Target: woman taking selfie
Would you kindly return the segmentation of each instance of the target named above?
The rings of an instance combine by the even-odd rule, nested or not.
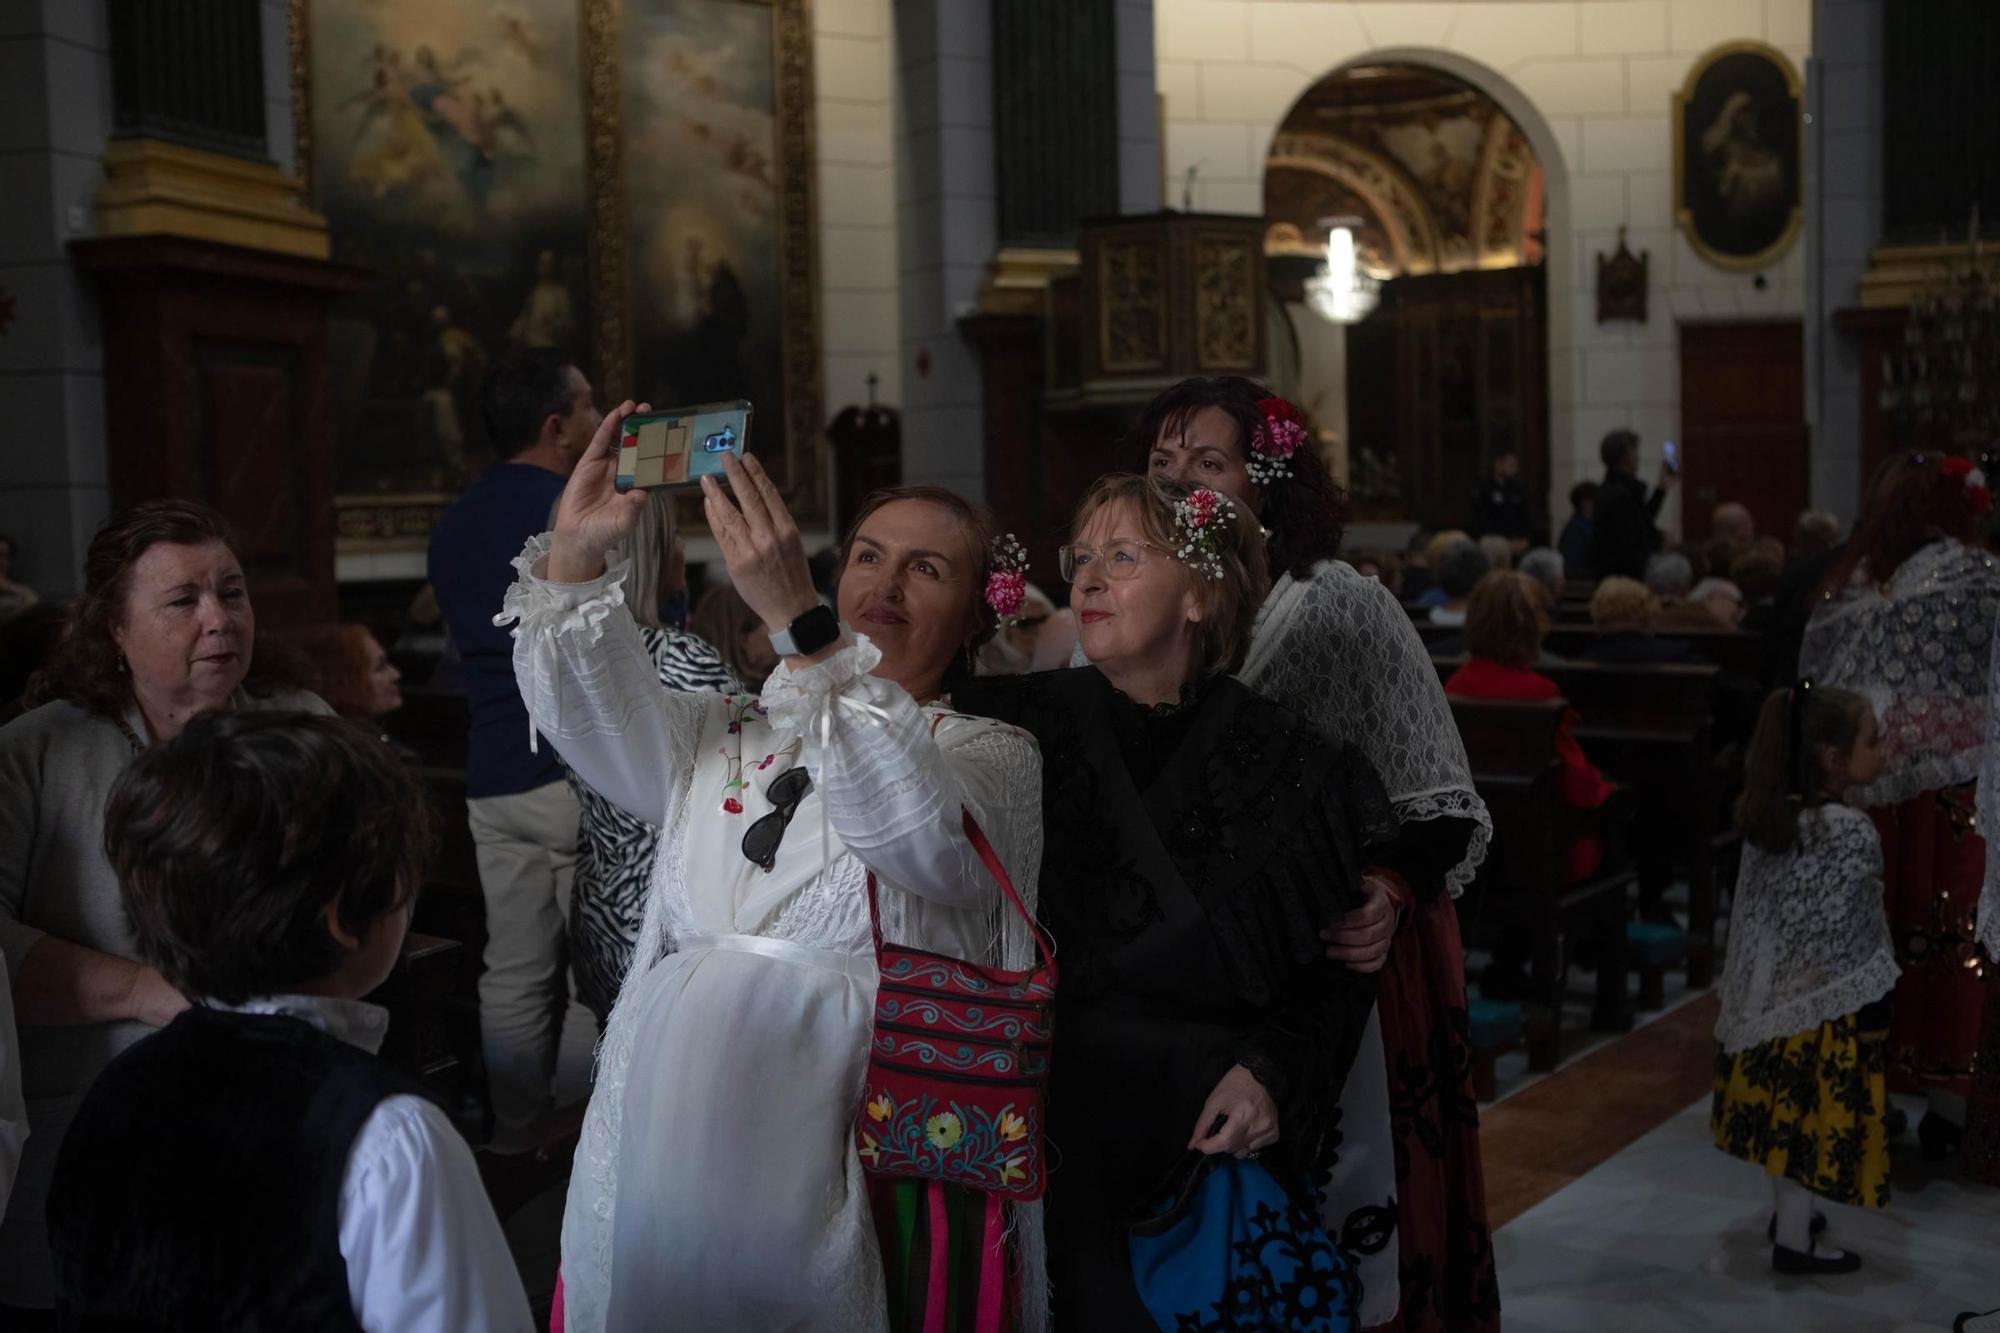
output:
[[[838,620],[819,605],[796,524],[757,462],[726,460],[727,486],[703,479],[705,511],[736,587],[772,633],[783,658],[759,698],[667,690],[622,607],[626,569],[604,556],[635,523],[647,493],[617,491],[615,440],[629,403],[606,417],[565,489],[552,534],[529,542],[501,619],[517,619],[515,666],[535,729],[598,794],[664,830],[636,952],[610,1018],[571,1183],[561,1242],[567,1329],[886,1330],[887,1300],[854,1133],[877,979],[865,882],[877,875],[885,936],[960,958],[1025,968],[1034,953],[1028,924],[1010,911],[961,829],[961,809],[974,815],[1030,906],[1040,852],[1039,763],[1031,742],[1011,727],[954,713],[941,700],[995,622],[984,602],[990,531],[978,510],[948,492],[922,487],[878,494],[865,503],[842,547]],[[1035,1254],[1023,1253],[1022,1306],[1038,1310]],[[1040,1230],[1025,1217],[1015,1231],[1025,1252]]]

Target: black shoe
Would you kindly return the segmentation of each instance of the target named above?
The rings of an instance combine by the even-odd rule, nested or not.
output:
[[[1919,1123],[1917,1135],[1922,1155],[1928,1161],[1938,1162],[1955,1160],[1958,1156],[1964,1132],[1962,1127],[1955,1125],[1934,1112],[1927,1112]]]
[[[1846,1251],[1836,1258],[1819,1256],[1814,1252],[1800,1252],[1775,1244],[1772,1251],[1772,1269],[1780,1274],[1801,1275],[1826,1274],[1848,1274],[1856,1271],[1863,1265],[1860,1256],[1852,1251]]]
[[[1973,1333],[1972,1321],[1977,1320],[1983,1321],[2000,1315],[2000,1310],[1992,1310],[1985,1312],[1965,1312],[1958,1315],[1953,1324],[1954,1333]]]
[[[1817,1236],[1825,1230],[1827,1223],[1825,1215],[1815,1210],[1812,1215],[1809,1229],[1811,1236]],[[1767,1226],[1767,1238],[1775,1245],[1775,1215],[1773,1215]]]

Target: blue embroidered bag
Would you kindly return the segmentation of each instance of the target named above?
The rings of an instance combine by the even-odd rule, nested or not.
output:
[[[1190,1155],[1170,1177],[1153,1207],[1127,1230],[1133,1277],[1142,1301],[1164,1333],[1347,1333],[1354,1329],[1360,1289],[1352,1268],[1324,1228],[1316,1208],[1289,1195],[1261,1162],[1225,1155]]]

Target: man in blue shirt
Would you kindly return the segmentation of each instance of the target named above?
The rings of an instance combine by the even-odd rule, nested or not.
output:
[[[492,624],[515,574],[510,564],[529,537],[548,530],[552,509],[602,417],[585,376],[559,352],[533,348],[516,353],[492,372],[485,387],[484,411],[492,443],[504,461],[489,466],[442,516],[431,538],[428,573],[463,666],[471,716],[467,771],[468,812],[486,907],[488,936],[479,986],[482,1042],[494,1115],[493,1151],[512,1154],[536,1148],[535,1126],[553,1109],[586,1095],[596,1026],[572,993],[559,1029],[553,1014],[577,846],[579,809],[550,746],[530,752],[528,716],[514,680],[511,633]]]

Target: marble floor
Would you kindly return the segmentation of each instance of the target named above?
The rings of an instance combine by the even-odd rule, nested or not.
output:
[[[1705,1097],[1499,1229],[1494,1238],[1506,1331],[1519,1333],[1647,1333],[1671,1330],[1824,1333],[1913,1333],[1949,1329],[1958,1311],[2000,1307],[2000,1191],[1970,1187],[1920,1161],[1908,1133],[1895,1146],[1894,1200],[1886,1212],[1830,1207],[1829,1241],[1858,1250],[1867,1262],[1859,1273],[1843,1277],[1779,1278],[1769,1270],[1769,1188],[1760,1172],[1717,1151],[1709,1139]],[[1916,1122],[1922,1103],[1900,1100]]]

